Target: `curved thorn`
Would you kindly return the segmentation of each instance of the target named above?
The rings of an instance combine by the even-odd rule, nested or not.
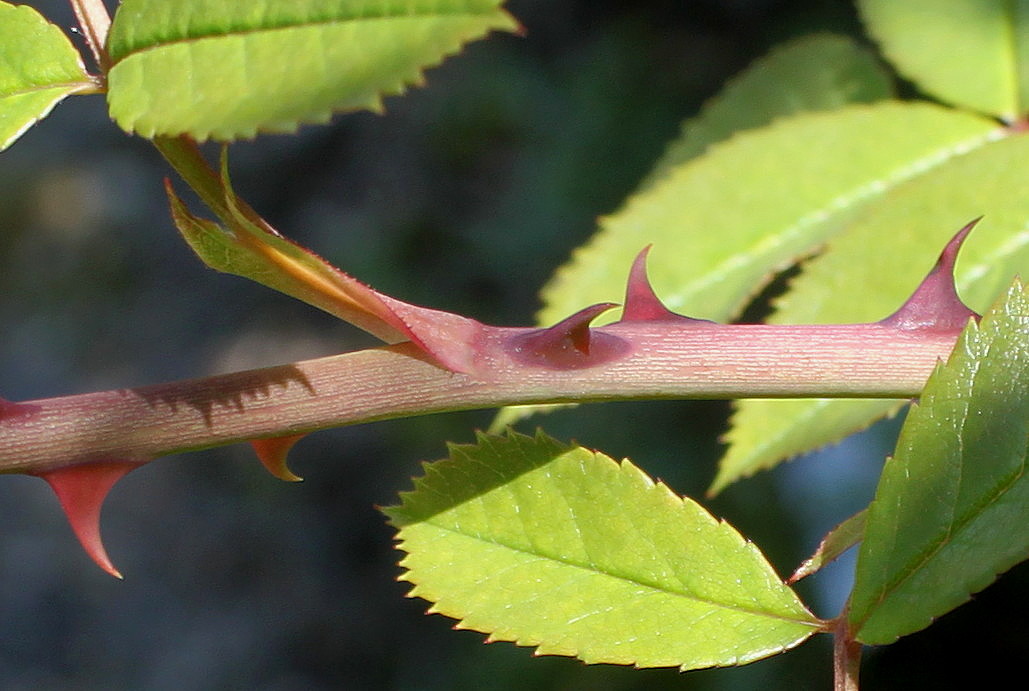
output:
[[[599,303],[585,308],[550,327],[518,334],[510,338],[505,347],[513,357],[528,364],[559,369],[574,369],[599,364],[628,351],[628,345],[624,340],[616,336],[591,330],[589,325],[598,315],[618,305],[614,303]]]
[[[293,473],[289,468],[287,462],[288,453],[296,443],[307,434],[300,434],[251,440],[250,444],[261,462],[270,473],[281,480],[289,482],[298,482],[304,479]]]
[[[680,322],[685,321],[706,324],[713,323],[706,320],[701,320],[678,314],[669,310],[657,296],[653,289],[647,274],[646,260],[652,245],[648,245],[639,252],[632,265],[627,283],[624,308],[620,322],[647,321],[673,321]]]
[[[896,312],[880,321],[883,325],[901,329],[924,329],[936,331],[960,331],[967,323],[970,318],[978,319],[979,315],[970,309],[958,296],[954,280],[954,269],[959,251],[965,239],[982,217],[978,217],[965,225],[946,245],[934,266],[906,302]]]
[[[599,315],[618,305],[614,303],[598,303],[585,308],[579,311],[550,327],[535,332],[523,339],[523,344],[539,352],[568,350],[570,347],[585,355],[589,355],[591,344],[590,323]]]
[[[143,463],[137,462],[115,461],[101,461],[60,468],[35,474],[45,480],[54,491],[74,533],[89,556],[104,571],[117,578],[123,578],[121,574],[113,565],[103,545],[100,530],[100,515],[103,502],[113,485],[126,474]]]

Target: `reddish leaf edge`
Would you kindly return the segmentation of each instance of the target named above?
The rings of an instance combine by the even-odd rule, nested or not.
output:
[[[867,508],[861,511],[837,525],[824,536],[813,554],[802,562],[786,581],[786,585],[792,585],[800,580],[817,572],[837,559],[845,552],[859,543],[863,537]]]

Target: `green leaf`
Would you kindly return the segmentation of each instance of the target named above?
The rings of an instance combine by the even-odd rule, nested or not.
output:
[[[658,293],[671,309],[700,318],[724,320],[735,315],[775,272],[783,269],[836,233],[858,210],[907,179],[995,136],[998,128],[991,120],[926,104],[886,103],[852,106],[835,111],[797,115],[761,129],[745,132],[676,168],[660,183],[633,197],[618,213],[603,220],[601,231],[566,264],[543,291],[545,307],[540,316],[541,323],[553,323],[587,304],[620,298],[620,288],[633,258],[643,246],[654,243],[647,267]]]
[[[887,460],[875,498],[868,510],[865,534],[859,554],[848,618],[857,639],[866,644],[884,644],[921,629],[991,583],[998,574],[1029,557],[1029,475],[1025,474],[1029,423],[1029,293],[1017,280],[1002,300],[981,321],[966,328],[951,359],[933,374],[918,405],[914,405],[903,428],[894,459]]]
[[[826,251],[808,264],[777,304],[771,323],[822,323],[872,321],[892,313],[912,292],[952,233],[970,219],[986,214],[969,239],[958,261],[956,280],[961,297],[975,310],[982,312],[1015,274],[1029,274],[1029,137],[1013,136],[990,142],[962,156],[957,156],[892,190],[829,242]],[[736,479],[773,466],[783,460],[839,440],[900,409],[904,401],[874,400],[748,400],[738,402],[729,435],[730,448],[721,463],[712,491],[717,492]]]
[[[726,84],[720,93],[706,103],[698,115],[684,122],[681,136],[673,141],[642,187],[649,186],[686,161],[703,153],[710,145],[728,138],[733,133],[766,125],[779,118],[805,111],[830,110],[854,103],[867,103],[888,98],[892,95],[892,79],[871,53],[849,38],[828,34],[801,37],[777,47]]]
[[[707,494],[714,496],[737,480],[774,467],[781,462],[837,442],[849,435],[867,428],[875,420],[896,415],[907,401],[883,399],[854,400],[838,399],[800,399],[794,400],[748,399],[735,402],[729,430],[722,439],[729,447],[719,462],[717,474]]]
[[[941,100],[999,116],[1010,122],[1023,117],[1029,112],[1029,10],[1023,1],[992,0],[860,0],[859,7],[866,27],[901,73],[916,83],[925,91]]]
[[[0,151],[6,149],[36,122],[46,116],[61,100],[74,93],[95,88],[95,84],[85,70],[79,54],[63,32],[30,7],[0,2]]]
[[[835,527],[824,537],[811,557],[805,560],[790,577],[787,582],[791,584],[820,570],[832,562],[860,541],[863,536],[867,510],[862,510],[844,521]]]
[[[326,122],[336,110],[381,109],[381,96],[401,93],[407,85],[419,82],[423,70],[493,29],[516,29],[515,21],[499,7],[501,0],[411,0],[401,3],[388,0],[181,0],[125,0],[114,18],[108,43],[113,65],[109,75],[109,105],[112,116],[123,129],[145,136],[189,134],[197,139],[233,140],[265,132],[292,132],[301,124]]]
[[[640,667],[679,666],[684,669],[741,664],[765,657],[796,645],[820,629],[821,622],[811,615],[753,545],[688,499],[681,499],[627,461],[619,462],[579,447],[568,447],[540,434],[534,439],[512,433],[502,438],[480,435],[476,446],[451,446],[450,459],[427,465],[413,492],[404,494],[402,505],[386,511],[399,529],[405,580],[415,584],[411,594],[435,603],[430,611],[460,619],[459,627],[489,633],[491,639],[538,647],[536,653],[575,656],[589,663],[633,664]]]

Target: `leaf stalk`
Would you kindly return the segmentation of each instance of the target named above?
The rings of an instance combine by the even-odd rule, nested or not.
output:
[[[111,18],[102,0],[69,0],[86,41],[95,60],[102,73],[106,74],[110,66],[110,57],[106,50],[106,41],[111,22]]]

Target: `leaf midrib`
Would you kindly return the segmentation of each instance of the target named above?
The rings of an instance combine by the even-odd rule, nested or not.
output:
[[[903,184],[927,174],[955,158],[976,151],[989,143],[1005,136],[1004,130],[998,129],[973,135],[968,138],[931,151],[924,156],[905,161],[881,176],[871,179],[829,199],[823,204],[775,232],[762,237],[744,255],[744,261],[738,261],[738,255],[729,256],[694,281],[687,284],[672,297],[668,298],[670,302],[677,299],[682,303],[689,295],[695,295],[711,285],[720,282],[733,271],[733,264],[762,264],[765,256],[777,247],[792,242],[808,233],[811,227],[833,223],[840,214],[888,194]],[[775,274],[770,274],[752,286],[752,291],[756,293],[771,281]],[[730,317],[736,317],[745,304],[733,305]],[[797,263],[795,257],[791,263]]]
[[[158,37],[128,48],[124,54],[114,58],[114,65],[136,55],[175,45],[241,37],[310,28],[322,28],[358,22],[387,22],[396,21],[483,18],[502,10],[495,9],[490,12],[415,12],[403,15],[393,15],[387,14],[340,18],[330,18],[297,22],[271,26],[249,27],[232,27],[222,30],[213,28],[186,36],[162,38]]]
[[[1007,19],[1004,24],[1006,30],[1005,34],[1006,54],[1010,67],[1008,72],[1009,82],[1006,86],[1010,91],[1012,99],[1012,104],[1014,111],[1012,115],[1015,120],[1026,115],[1026,105],[1022,101],[1024,97],[1022,90],[1022,80],[1019,70],[1019,33],[1017,24],[1018,14],[1017,4],[1019,0],[1008,0],[1005,4],[1004,13]]]
[[[8,91],[4,91],[0,90],[0,99],[2,99],[44,92],[59,89],[70,94],[80,90],[85,90],[96,86],[93,82],[86,80],[81,81],[67,82],[58,83],[33,85],[32,87]]]
[[[785,616],[751,608],[722,603],[696,595],[676,591],[629,576],[610,572],[595,566],[589,566],[564,558],[532,551],[494,539],[486,538],[481,535],[464,532],[454,528],[429,521],[423,521],[438,529],[456,535],[477,540],[483,543],[500,547],[532,557],[557,563],[594,574],[599,574],[640,586],[669,595],[683,598],[722,609],[760,617],[804,625],[817,630],[823,623],[812,615],[812,620]]]

